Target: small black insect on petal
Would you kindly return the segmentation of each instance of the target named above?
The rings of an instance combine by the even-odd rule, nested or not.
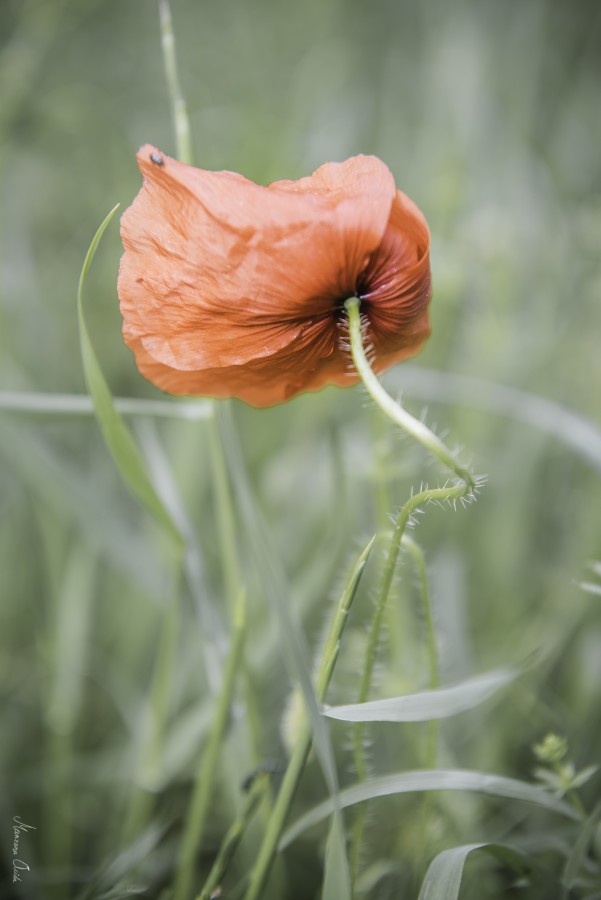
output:
[[[150,155],[150,161],[154,164],[161,167],[164,166],[165,162],[163,156],[159,153],[153,151]]]

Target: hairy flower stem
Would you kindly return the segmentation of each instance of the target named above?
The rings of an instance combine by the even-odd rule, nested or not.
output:
[[[429,676],[428,688],[435,690],[440,686],[440,670],[436,637],[433,618],[425,556],[420,546],[405,533],[402,538],[402,547],[410,553],[417,572],[422,608],[426,629]],[[415,858],[415,872],[419,871],[427,856],[427,834],[433,803],[433,792],[425,792],[422,804],[418,829],[418,851]],[[438,720],[434,719],[427,724],[425,756],[425,766],[432,769],[437,765],[439,728]]]
[[[371,368],[364,351],[359,299],[354,297],[346,300],[345,307],[348,315],[351,352],[355,367],[366,389],[381,410],[396,424],[420,443],[460,480],[450,485],[432,489],[425,489],[414,495],[403,505],[397,517],[385,562],[369,633],[365,660],[357,702],[367,702],[370,692],[381,629],[401,544],[412,513],[428,502],[451,502],[474,495],[477,485],[474,476],[424,423],[411,415],[388,395]],[[356,885],[368,805],[364,804],[357,811],[351,840],[350,863],[352,882]],[[355,765],[359,782],[367,779],[368,771],[364,748],[364,725],[360,723],[355,725],[353,745]],[[435,643],[429,603],[429,594],[423,590],[424,581],[418,564],[429,634],[430,675],[438,672]],[[422,573],[425,579],[425,565]]]
[[[433,618],[425,556],[421,547],[409,535],[405,534],[402,539],[402,546],[409,551],[414,563],[417,572],[423,612],[426,628],[429,675],[428,687],[433,690],[440,686],[440,676],[438,654]]]
[[[400,427],[413,437],[435,456],[444,466],[450,470],[465,483],[466,493],[473,491],[476,486],[473,474],[458,461],[456,457],[442,441],[420,420],[414,417],[388,395],[371,368],[364,351],[361,329],[360,302],[357,297],[347,299],[345,306],[348,315],[352,357],[356,369],[365,387],[372,398],[385,414]]]

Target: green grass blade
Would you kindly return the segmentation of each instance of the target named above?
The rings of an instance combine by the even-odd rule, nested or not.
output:
[[[173,895],[175,900],[187,900],[191,892],[197,860],[201,849],[212,797],[214,793],[221,756],[224,736],[227,726],[233,700],[236,680],[242,660],[243,645],[246,632],[246,598],[243,590],[237,599],[234,615],[232,641],[221,691],[217,703],[208,741],[201,758],[187,815],[180,847],[177,876]]]
[[[433,791],[467,791],[526,802],[574,820],[580,818],[571,806],[540,787],[514,779],[468,770],[416,770],[376,778],[350,787],[342,791],[339,796],[340,807],[344,808],[380,797],[409,793]],[[302,833],[330,816],[334,808],[331,800],[326,800],[298,819],[285,833],[280,842],[279,849],[283,850]]]
[[[465,863],[470,853],[481,850],[494,856],[518,871],[523,871],[531,868],[531,861],[520,853],[507,845],[487,843],[474,843],[446,850],[439,854],[430,865],[421,888],[418,900],[458,900]]]
[[[47,717],[55,732],[63,735],[71,733],[75,726],[83,702],[94,593],[95,557],[86,544],[77,542],[66,564],[64,577],[57,592],[55,616],[55,633],[52,651],[53,661],[53,676],[51,680],[48,698]]]
[[[322,900],[351,900],[351,888],[349,868],[346,850],[346,844],[342,817],[336,814],[332,819],[326,845],[324,879]]]
[[[567,860],[562,879],[562,883],[564,887],[564,897],[567,897],[571,890],[576,887],[578,879],[581,874],[581,870],[594,837],[601,815],[601,803],[599,803],[583,824],[582,828]]]
[[[351,900],[351,877],[347,853],[343,818],[335,795],[335,805],[326,847],[323,900]],[[338,656],[341,638],[347,618],[375,540],[373,537],[363,549],[357,559],[335,615],[329,640],[324,649],[324,663],[317,687],[318,700],[323,701]]]
[[[124,481],[133,493],[179,545],[183,542],[178,530],[155,490],[147,471],[143,458],[120,414],[116,410],[111,393],[102,372],[95,353],[83,313],[83,289],[89,269],[102,236],[118,208],[118,204],[111,211],[101,224],[93,238],[85,258],[80,277],[77,295],[78,315],[81,351],[86,381],[94,406],[95,413],[106,443],[117,467]]]
[[[324,715],[334,719],[352,722],[420,722],[450,717],[479,705],[490,697],[498,690],[516,679],[519,675],[519,671],[505,668],[491,671],[450,686],[438,689],[357,704],[342,705],[324,709]]]
[[[94,405],[90,396],[86,395],[2,390],[0,394],[0,411],[49,415],[85,416],[95,414]],[[211,404],[203,400],[193,400],[180,402],[173,400],[155,400],[115,397],[113,403],[118,412],[125,415],[179,419],[190,421],[206,420],[212,415]]]
[[[469,853],[483,848],[486,844],[480,843],[475,843],[447,850],[438,855],[430,865],[421,888],[418,900],[454,900],[458,898],[465,862]]]

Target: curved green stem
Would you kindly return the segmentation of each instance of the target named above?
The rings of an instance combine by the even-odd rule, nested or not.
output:
[[[478,486],[474,476],[424,423],[414,417],[388,395],[370,366],[364,350],[359,298],[353,297],[346,300],[345,307],[348,315],[351,352],[355,367],[366,389],[381,410],[396,424],[415,439],[457,477],[458,481],[437,488],[420,490],[403,505],[398,515],[388,549],[368,638],[365,662],[359,690],[358,703],[366,702],[371,688],[382,623],[390,592],[401,543],[412,515],[418,508],[430,502],[453,502],[473,498]],[[352,880],[355,885],[360,863],[360,858],[367,811],[367,805],[358,808],[351,839],[350,862]],[[438,678],[438,669],[427,587],[424,564],[422,573],[418,562],[424,607],[428,621],[430,668],[431,678]],[[354,730],[353,750],[355,766],[359,782],[367,779],[368,771],[364,748],[365,731],[363,723],[357,723]]]
[[[352,357],[356,369],[369,394],[386,415],[402,429],[413,437],[435,456],[449,469],[465,482],[468,491],[473,491],[477,485],[471,472],[458,461],[456,457],[443,442],[420,420],[410,414],[387,394],[371,368],[364,351],[361,329],[360,302],[357,297],[347,299],[345,306],[348,315]]]

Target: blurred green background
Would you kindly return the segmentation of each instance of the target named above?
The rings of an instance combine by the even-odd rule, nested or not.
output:
[[[340,0],[200,2],[173,0],[172,13],[198,165],[236,170],[261,183],[307,174],[323,162],[362,152],[380,155],[431,223],[434,292],[432,338],[417,361],[387,374],[384,384],[446,433],[489,479],[477,505],[456,513],[430,508],[417,531],[428,556],[445,681],[508,662],[535,661],[526,676],[499,700],[444,727],[441,763],[530,778],[535,763],[530,747],[551,730],[565,735],[578,768],[601,758],[601,620],[598,597],[578,584],[601,579],[587,566],[601,557],[601,10],[599,4],[564,0],[428,0],[421,2]],[[2,851],[10,868],[12,816],[19,815],[37,828],[22,839],[32,868],[19,896],[62,896],[66,880],[82,886],[124,847],[118,828],[135,771],[135,755],[169,579],[157,531],[122,485],[92,418],[3,411],[0,420],[0,607],[2,720]],[[147,140],[175,155],[156,4],[147,0],[0,0],[0,391],[84,392],[74,299],[84,254],[99,223],[116,201],[126,208],[140,186],[134,153]],[[351,554],[423,479],[437,481],[437,469],[379,418],[359,390],[328,390],[261,412],[234,403],[232,409],[252,490],[313,646]],[[210,692],[201,659],[203,642],[220,645],[227,629],[204,423],[144,422],[136,435],[156,468],[165,455],[198,535],[196,590],[185,591],[164,763],[156,784],[156,820],[175,844]],[[254,572],[243,521],[239,542],[252,600],[248,678],[261,699],[250,739],[241,709],[236,714],[210,832],[215,845],[238,802],[237,781],[262,758],[283,756],[278,727],[289,687],[259,573]],[[121,245],[115,223],[105,236],[86,288],[87,319],[106,377],[118,396],[156,397],[122,344],[115,284]],[[383,648],[379,693],[411,691],[425,683],[425,654],[411,576],[403,571],[389,623],[394,636]],[[458,797],[442,800],[429,834],[427,858],[447,845],[510,831],[522,814]],[[401,871],[417,840],[406,800],[377,808],[372,845],[395,864],[372,897],[410,888]],[[384,772],[420,765],[415,728],[374,726],[373,770]],[[375,564],[349,629],[334,692],[338,700],[352,701]],[[307,880],[298,897],[314,897],[320,879],[320,835],[288,855],[289,885],[298,869]],[[140,877],[155,897],[169,867],[169,849],[155,853]],[[503,883],[492,876],[472,896],[498,897]],[[320,777],[314,772],[301,807],[320,799]],[[340,726],[341,780],[350,778]],[[208,608],[218,625],[201,639]],[[600,783],[597,777],[584,790],[590,806]]]

